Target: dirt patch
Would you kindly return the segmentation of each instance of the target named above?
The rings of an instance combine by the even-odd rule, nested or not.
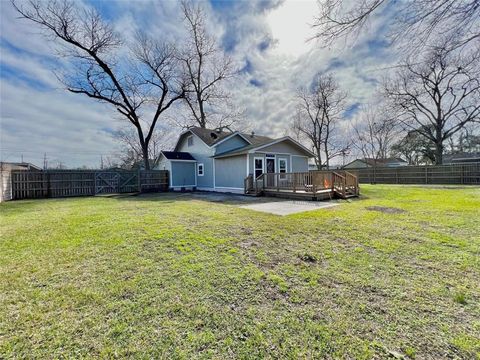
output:
[[[368,210],[373,211],[378,211],[383,213],[394,214],[406,213],[407,211],[402,209],[389,207],[375,206],[370,206],[365,208]]]

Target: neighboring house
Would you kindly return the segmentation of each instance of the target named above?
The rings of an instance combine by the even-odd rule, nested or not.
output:
[[[249,134],[228,131],[223,129],[207,129],[196,127],[192,127],[181,134],[173,151],[162,151],[157,169],[170,170],[170,188],[174,189],[189,188],[196,188],[200,190],[231,192],[242,192],[244,188],[244,179],[250,174],[257,177],[263,173],[302,172],[308,171],[308,164],[309,158],[314,157],[313,153],[290,137],[284,137],[277,139],[257,135],[253,133]]]
[[[376,160],[372,158],[364,158],[362,159],[357,159],[349,163],[342,167],[344,169],[355,169],[372,167],[376,165],[378,167],[397,167],[410,165],[406,161],[400,158],[396,158],[378,159]]]
[[[480,162],[480,153],[459,153],[457,154],[449,154],[443,155],[443,165],[447,165],[454,164],[463,163]]]
[[[19,162],[21,163],[9,162],[0,162],[0,202],[12,199],[11,178],[11,171],[15,171],[19,170],[24,171],[41,171],[41,168],[30,163],[25,163]]]

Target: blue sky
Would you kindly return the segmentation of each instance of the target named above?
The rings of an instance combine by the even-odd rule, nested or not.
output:
[[[282,137],[291,127],[296,100],[295,91],[300,87],[307,87],[318,73],[333,72],[349,95],[345,124],[345,130],[363,104],[374,101],[377,87],[383,69],[392,63],[394,57],[384,36],[386,25],[389,21],[388,12],[374,18],[368,30],[351,45],[340,44],[330,48],[323,48],[314,42],[305,41],[314,34],[310,26],[318,9],[316,1],[212,1],[203,3],[209,19],[209,29],[219,35],[223,47],[234,59],[239,69],[243,69],[234,84],[228,84],[235,106],[245,109],[246,120],[255,133]],[[26,21],[18,18],[9,2],[0,1],[0,101],[1,161],[20,161],[22,154],[25,161],[42,164],[45,152],[51,164],[59,161],[69,166],[98,166],[101,157],[116,157],[119,148],[110,135],[112,131],[126,125],[111,108],[94,102],[81,96],[67,93],[53,74],[53,70],[64,67],[66,59],[56,56],[55,46],[41,35],[38,28]],[[184,36],[178,1],[97,1],[89,0],[86,5],[95,7],[128,39],[139,28],[156,36],[175,40]],[[174,135],[180,130],[169,123],[168,127]]]

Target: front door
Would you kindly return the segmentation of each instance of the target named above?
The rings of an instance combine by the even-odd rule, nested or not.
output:
[[[271,174],[275,173],[275,158],[266,158],[266,172],[267,174]],[[274,187],[275,185],[275,176],[273,175],[267,175],[267,186],[270,187]]]

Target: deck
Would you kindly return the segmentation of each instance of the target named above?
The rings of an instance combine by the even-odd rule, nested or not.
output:
[[[292,173],[263,173],[255,179],[250,175],[244,179],[244,190],[245,194],[260,196],[272,196],[293,199],[316,200],[323,200],[337,198],[345,198],[355,197],[359,195],[358,177],[347,171],[339,170],[334,171],[316,171]]]

